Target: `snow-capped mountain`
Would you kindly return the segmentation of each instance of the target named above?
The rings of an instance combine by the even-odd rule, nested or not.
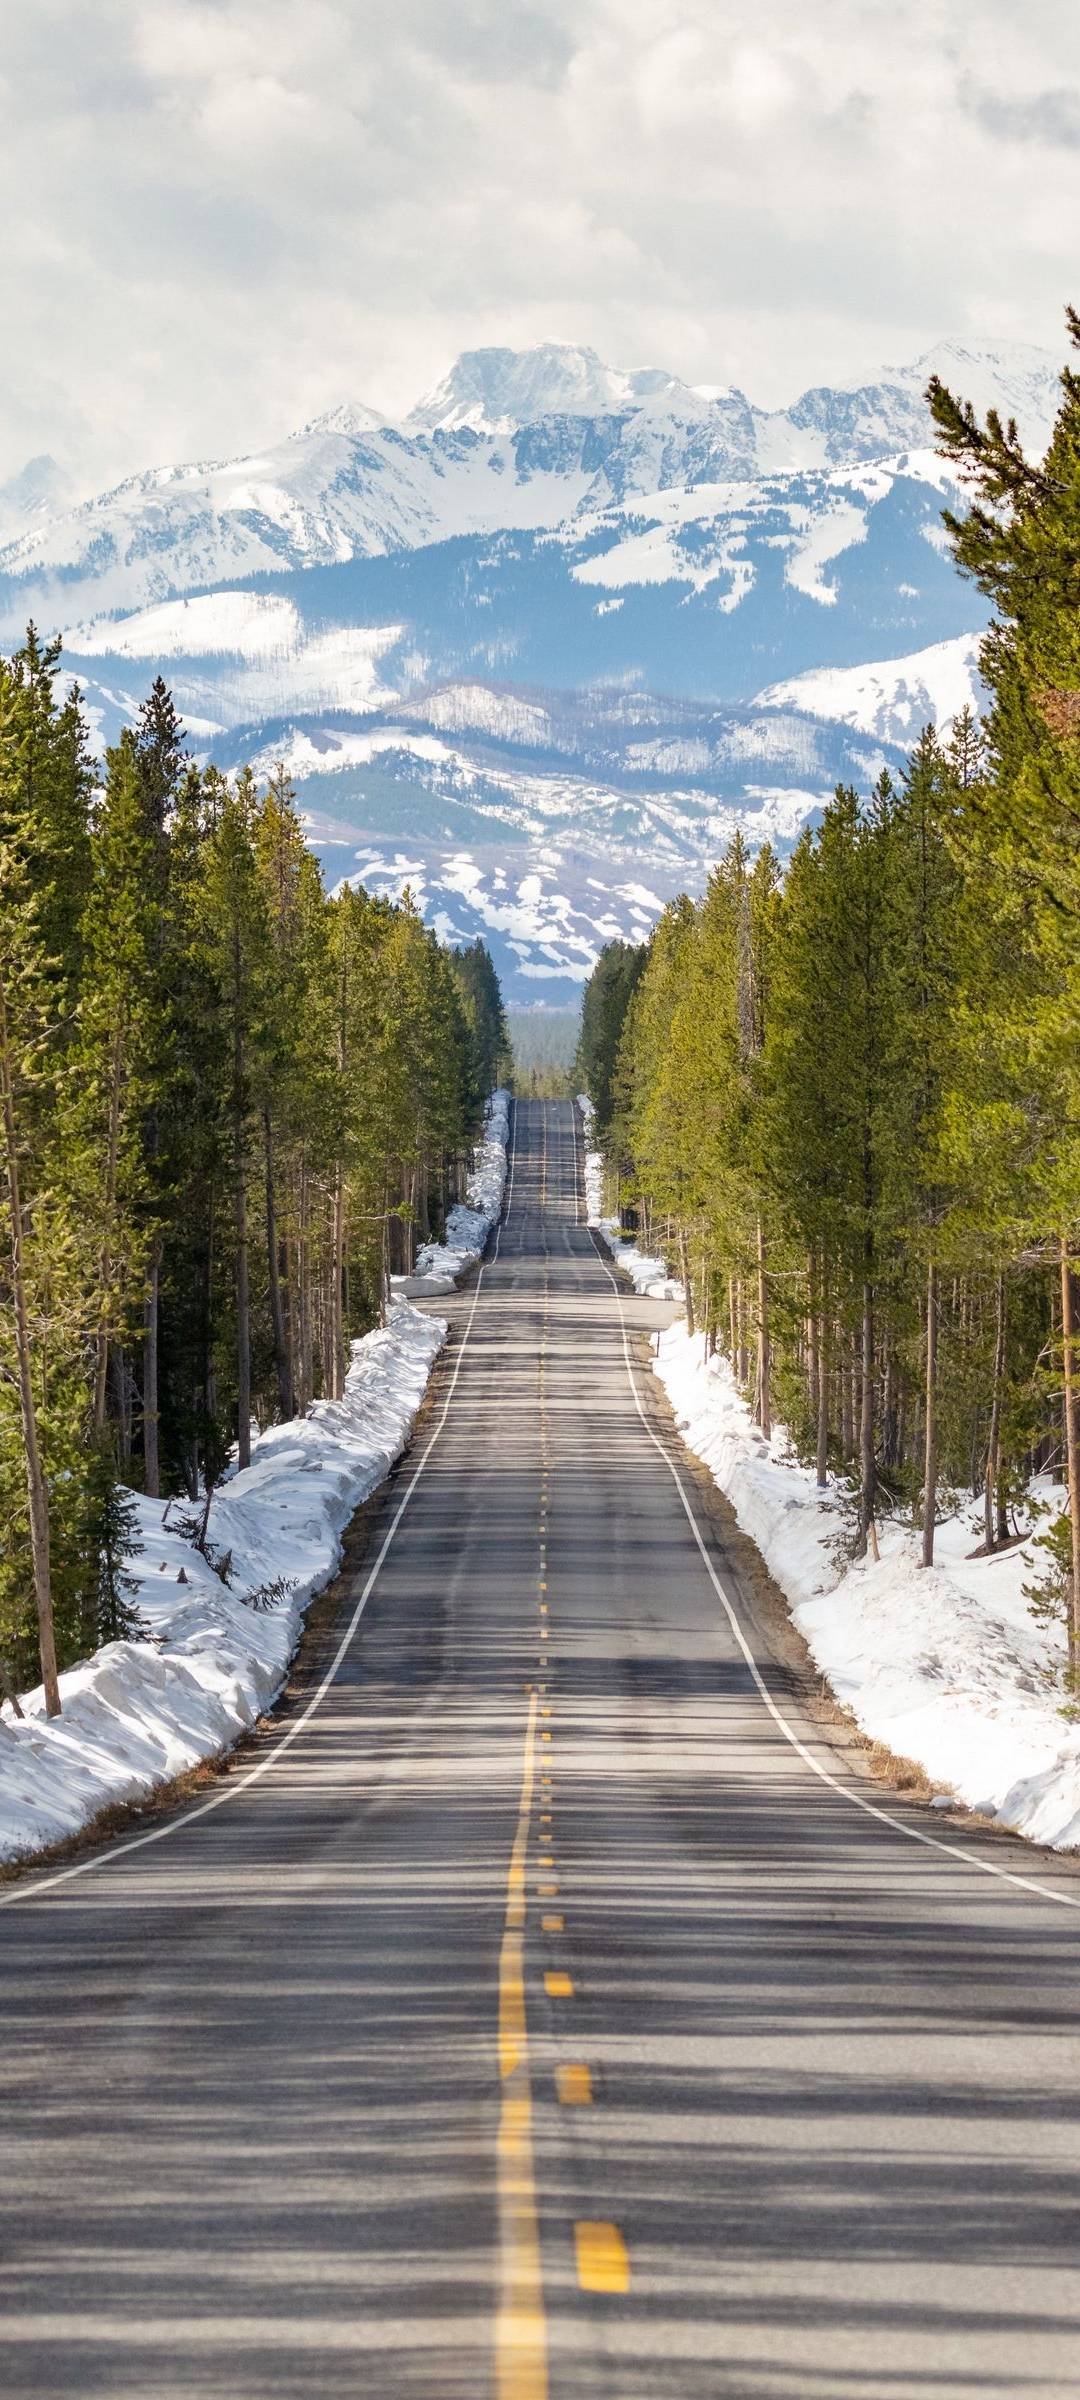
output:
[[[285,756],[329,864],[377,877],[419,872],[431,904],[464,930],[486,925],[520,990],[540,978],[559,998],[581,978],[604,930],[634,930],[643,901],[701,877],[732,824],[787,844],[839,775],[861,782],[973,687],[975,643],[986,619],[980,595],[954,572],[939,517],[954,488],[932,448],[923,387],[934,369],[977,405],[1016,415],[1032,448],[1045,442],[1059,401],[1055,360],[1039,352],[944,345],[870,383],[811,389],[785,410],[763,411],[736,389],[692,387],[660,369],[614,370],[584,348],[468,352],[402,428],[353,401],[327,411],[278,444],[235,460],[152,469],[72,509],[62,505],[43,461],[19,483],[19,531],[0,546],[1,629],[13,639],[29,617],[60,631],[104,743],[130,718],[155,671],[167,675],[197,746],[222,758]],[[517,874],[547,901],[499,898]]]
[[[42,453],[28,460],[23,468],[0,486],[0,544],[10,542],[24,532],[71,507],[76,496],[72,478],[49,453]]]
[[[817,472],[926,448],[931,430],[922,393],[934,365],[1020,417],[1029,439],[1045,441],[1057,401],[1054,361],[1038,352],[977,353],[946,345],[888,380],[852,389],[810,390],[786,411],[763,412],[734,390],[706,397],[657,369],[623,375],[582,350],[468,352],[408,431],[379,425],[376,413],[353,402],[329,411],[269,450],[232,460],[149,469],[71,510],[37,500],[17,537],[0,544],[0,609],[6,634],[32,612],[46,621],[124,610],[269,571],[310,569],[499,531],[557,529],[604,507],[659,493]]]
[[[622,370],[608,366],[589,348],[548,343],[523,353],[505,348],[485,348],[462,353],[446,377],[409,414],[405,426],[417,433],[468,428],[484,433],[503,433],[550,416],[594,417],[627,413],[637,408],[660,405],[692,415],[707,413],[708,403],[680,379],[660,369]]]
[[[862,666],[813,670],[780,682],[759,693],[756,706],[799,711],[831,723],[844,724],[886,742],[907,748],[929,722],[945,733],[965,707],[978,713],[986,700],[979,672],[979,635],[962,635],[902,658],[872,662]]]

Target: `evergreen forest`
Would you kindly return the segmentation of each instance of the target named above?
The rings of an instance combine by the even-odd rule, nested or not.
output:
[[[0,1652],[8,1686],[43,1676],[48,1711],[58,1710],[57,1670],[127,1627],[124,1602],[125,1490],[207,1497],[230,1460],[248,1462],[252,1429],[342,1393],[351,1341],[385,1314],[391,1272],[405,1271],[463,1189],[486,1095],[506,1066],[507,1038],[496,972],[482,943],[452,952],[427,931],[407,896],[395,906],[345,884],[330,897],[306,844],[285,773],[225,775],[192,762],[168,691],[161,679],[101,767],[92,757],[81,696],[62,672],[59,649],[29,628],[24,645],[0,667],[0,1101],[4,1152],[0,1336]]]
[[[941,451],[961,476],[967,504],[943,519],[957,564],[994,605],[980,663],[990,702],[985,722],[964,711],[944,744],[927,728],[898,784],[885,773],[869,795],[841,786],[785,865],[735,839],[698,901],[674,901],[641,949],[615,942],[602,954],[585,994],[579,1060],[622,1219],[681,1269],[690,1324],[726,1353],[761,1430],[781,1421],[822,1486],[836,1474],[849,1492],[848,1552],[875,1552],[883,1511],[906,1511],[920,1528],[923,1564],[933,1563],[935,1520],[962,1495],[978,1499],[976,1538],[988,1550],[1013,1541],[1034,1475],[1065,1486],[1045,1520],[1035,1605],[1066,1624],[1070,1682],[1080,1682],[1080,714],[1080,373],[1067,367],[1054,439],[1041,465],[1026,456],[1013,424],[978,416],[936,380],[928,391]]]

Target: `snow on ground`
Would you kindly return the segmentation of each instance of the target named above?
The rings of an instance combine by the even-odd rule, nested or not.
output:
[[[385,1325],[355,1342],[342,1400],[315,1402],[305,1415],[269,1429],[253,1442],[251,1465],[219,1487],[211,1502],[206,1535],[218,1561],[231,1556],[227,1584],[189,1537],[203,1505],[156,1501],[134,1492],[142,1550],[129,1561],[132,1606],[148,1626],[152,1640],[112,1642],[61,1676],[62,1714],[49,1721],[40,1687],[23,1697],[21,1721],[7,1702],[0,1709],[0,1860],[21,1857],[74,1834],[107,1805],[133,1801],[233,1745],[280,1693],[308,1605],[338,1569],[342,1534],[360,1504],[380,1485],[407,1440],[448,1326],[398,1298]],[[508,1095],[500,1090],[491,1101],[466,1205],[450,1212],[447,1248],[429,1246],[431,1291],[448,1291],[456,1274],[481,1251],[502,1206],[508,1139]],[[249,1596],[282,1579],[292,1587],[267,1606],[252,1607]]]
[[[499,1089],[488,1102],[484,1137],[477,1150],[466,1198],[449,1212],[442,1242],[423,1245],[417,1255],[415,1276],[430,1279],[432,1291],[448,1289],[463,1269],[482,1255],[490,1230],[500,1214],[506,1180],[510,1098],[507,1091]]]
[[[584,1180],[588,1223],[598,1231],[619,1267],[631,1277],[637,1291],[654,1298],[682,1300],[682,1284],[670,1276],[663,1260],[642,1252],[635,1243],[622,1235],[618,1219],[604,1214],[605,1163],[602,1153],[590,1146],[594,1109],[587,1095],[580,1095],[578,1102],[585,1128]]]
[[[933,1569],[918,1566],[919,1536],[897,1522],[879,1526],[881,1558],[844,1567],[832,1554],[845,1522],[836,1481],[820,1493],[813,1472],[794,1461],[782,1426],[767,1441],[753,1422],[726,1359],[706,1360],[704,1335],[689,1336],[682,1320],[659,1333],[653,1369],[665,1387],[686,1445],[704,1462],[781,1588],[818,1667],[866,1735],[921,1765],[930,1779],[965,1805],[1036,1841],[1058,1848],[1080,1847],[1080,1725],[1063,1715],[1064,1631],[1034,1619],[1022,1587],[1039,1578],[1040,1556],[1030,1538],[1002,1553],[972,1557],[983,1538],[981,1504],[970,1504],[937,1526]],[[658,1298],[682,1297],[663,1260],[644,1255],[621,1237],[616,1220],[604,1215],[604,1159],[589,1143],[594,1111],[583,1096],[587,1215],[639,1292]],[[1036,1496],[1055,1513],[1065,1505],[1064,1490],[1049,1485]]]
[[[671,1400],[683,1437],[725,1493],[782,1589],[819,1668],[867,1735],[922,1766],[930,1778],[972,1808],[1039,1842],[1062,1848],[1080,1845],[1080,1727],[1062,1715],[1064,1637],[1034,1620],[1021,1589],[1037,1569],[1030,1541],[990,1558],[970,1556],[981,1537],[980,1510],[969,1506],[937,1528],[935,1568],[923,1571],[911,1529],[887,1523],[880,1528],[882,1559],[838,1569],[829,1552],[841,1525],[836,1485],[820,1494],[811,1471],[791,1461],[782,1429],[767,1442],[754,1425],[725,1360],[705,1361],[703,1336],[689,1337],[681,1322],[661,1333],[654,1367]]]
[[[177,1524],[199,1513],[185,1503],[163,1503],[135,1493],[142,1551],[128,1563],[136,1587],[130,1600],[151,1629],[153,1642],[113,1642],[61,1676],[61,1717],[46,1719],[41,1687],[24,1697],[25,1719],[18,1721],[7,1703],[0,1712],[0,1858],[11,1859],[73,1834],[108,1804],[135,1800],[234,1743],[273,1701],[283,1684],[309,1600],[337,1571],[343,1531],[360,1503],[377,1487],[404,1446],[446,1331],[445,1322],[399,1302],[386,1325],[356,1342],[342,1400],[315,1402],[305,1417],[271,1428],[253,1443],[251,1466],[222,1485],[211,1501],[207,1532],[216,1554],[233,1553],[228,1587]],[[246,1604],[245,1596],[279,1578],[289,1579],[293,1589],[265,1611]]]

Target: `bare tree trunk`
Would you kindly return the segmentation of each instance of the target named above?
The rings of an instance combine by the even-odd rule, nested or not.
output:
[[[3,1111],[12,1307],[29,1516],[32,1572],[38,1626],[40,1658],[47,1716],[54,1717],[61,1714],[51,1586],[49,1510],[48,1493],[39,1441],[23,1256],[23,1218],[19,1173],[19,1155],[12,1054],[7,1015],[7,996],[0,982],[0,1094]]]
[[[1004,1275],[999,1275],[996,1288],[996,1313],[995,1354],[991,1413],[988,1440],[984,1502],[985,1547],[988,1553],[996,1547],[996,1532],[1003,1541],[1008,1535],[999,1531],[1003,1514],[1000,1496],[1000,1434],[1005,1363],[1006,1309]]]
[[[330,1309],[331,1381],[332,1396],[336,1399],[342,1396],[344,1388],[345,1360],[343,1318],[345,1202],[343,1174],[339,1163],[336,1172],[332,1204]]]
[[[933,1565],[936,1517],[937,1477],[937,1423],[936,1404],[938,1281],[936,1264],[931,1260],[927,1272],[926,1298],[924,1475],[923,1479],[921,1564],[924,1568]]]
[[[766,1266],[766,1247],[762,1218],[757,1217],[757,1323],[758,1339],[755,1404],[755,1417],[764,1435],[771,1436],[771,1357]]]
[[[1066,1447],[1068,1498],[1071,1529],[1071,1581],[1069,1623],[1069,1667],[1071,1680],[1080,1677],[1080,1427],[1077,1416],[1076,1365],[1073,1348],[1076,1332],[1076,1287],[1068,1241],[1062,1235],[1060,1251],[1062,1338],[1064,1369],[1064,1423]]]
[[[301,1149],[298,1237],[298,1344],[299,1354],[298,1405],[302,1414],[312,1402],[314,1382],[310,1242],[310,1191],[305,1144]]]
[[[263,1113],[265,1172],[265,1196],[268,1279],[272,1335],[280,1417],[286,1422],[293,1414],[292,1386],[282,1296],[276,1212],[273,1130],[270,1109],[265,1107]]]
[[[237,1417],[238,1465],[241,1470],[250,1465],[251,1383],[249,1266],[243,1116],[244,1068],[243,1038],[238,1001],[234,1008],[233,1074],[233,1206],[235,1251],[235,1286],[237,1321]],[[234,966],[237,993],[239,991],[239,941],[234,939]]]
[[[104,1203],[104,1228],[99,1263],[102,1308],[107,1316],[113,1267],[112,1246],[116,1198],[119,1128],[120,1039],[118,1032],[113,1039],[111,1055],[108,1127]],[[109,1335],[107,1322],[101,1322],[97,1332],[95,1346],[95,1369],[92,1410],[94,1431],[99,1436],[104,1432],[106,1418],[109,1353]]]
[[[815,1256],[812,1249],[808,1252],[807,1271],[807,1306],[805,1322],[805,1361],[807,1408],[808,1416],[813,1418],[817,1411],[819,1380],[819,1322],[817,1306],[817,1277]]]
[[[827,1305],[827,1280],[823,1265],[820,1319],[817,1346],[818,1369],[816,1447],[816,1480],[819,1488],[825,1489],[828,1477],[829,1323]]]
[[[142,1375],[143,1486],[147,1496],[160,1497],[159,1338],[161,1250],[160,1241],[155,1239],[150,1258],[145,1306]]]
[[[680,1222],[678,1230],[678,1239],[681,1267],[681,1276],[684,1290],[687,1333],[692,1337],[696,1330],[691,1271],[687,1236],[685,1226]]]
[[[875,1561],[879,1555],[875,1518],[876,1482],[874,1429],[874,1334],[873,1287],[868,1278],[863,1284],[862,1313],[860,1444],[860,1503],[857,1556],[865,1556],[868,1547]]]

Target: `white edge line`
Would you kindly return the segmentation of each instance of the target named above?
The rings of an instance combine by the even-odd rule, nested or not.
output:
[[[618,1305],[624,1360],[634,1402],[645,1431],[672,1476],[702,1561],[764,1706],[788,1742],[816,1776],[852,1806],[910,1840],[1041,1899],[1076,1910],[1080,1907],[1080,1897],[1063,1893],[983,1859],[960,1844],[950,1842],[911,1826],[847,1787],[814,1757],[773,1701],[746,1640],[733,1607],[714,1568],[677,1467],[646,1418],[630,1359],[621,1287],[601,1253],[595,1229],[590,1227],[594,1250],[615,1291]]]
[[[349,1649],[367,1603],[407,1507],[446,1423],[477,1309],[487,1264],[496,1262],[512,1195],[517,1125],[515,1106],[510,1156],[510,1173],[499,1219],[495,1247],[491,1261],[480,1266],[472,1304],[441,1413],[395,1512],[334,1657],[311,1700],[264,1758],[220,1792],[159,1827],[114,1844],[97,1855],[0,1894],[0,1909],[33,1899],[79,1877],[101,1869],[119,1859],[169,1837],[226,1804],[263,1777],[285,1754],[321,1705]]]

